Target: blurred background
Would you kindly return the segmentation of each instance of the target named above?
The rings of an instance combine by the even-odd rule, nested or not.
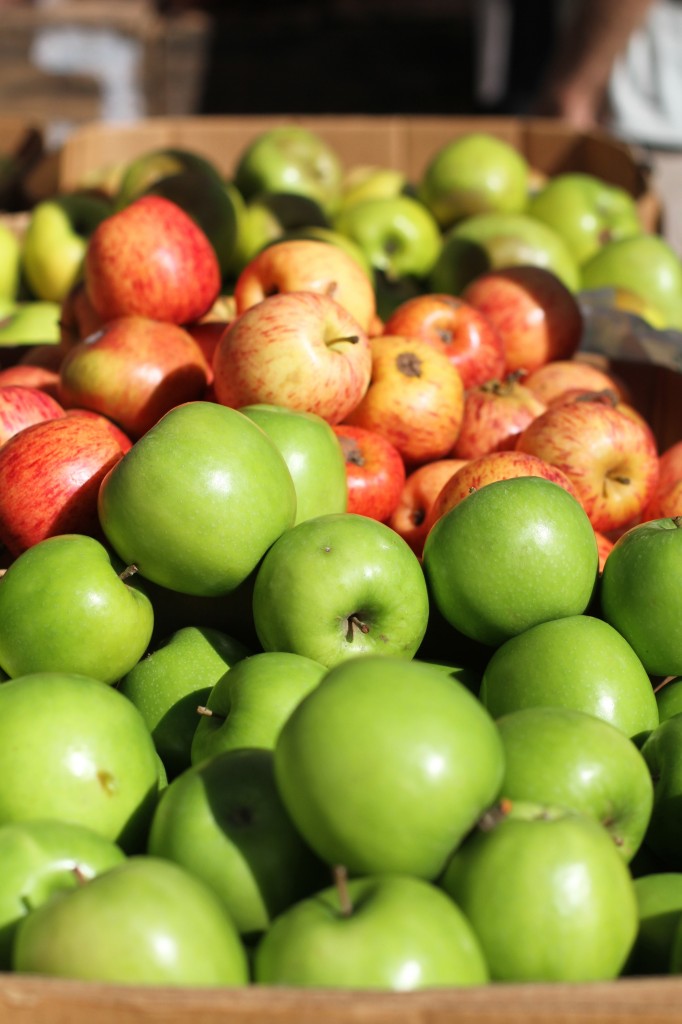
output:
[[[446,115],[535,114],[563,117],[579,129],[601,126],[636,146],[641,160],[650,164],[669,208],[670,231],[682,241],[680,219],[682,125],[682,4],[679,0],[288,0],[0,0],[0,116],[40,124],[48,148],[56,149],[76,127],[91,120],[124,121],[159,115],[287,113],[440,114]]]

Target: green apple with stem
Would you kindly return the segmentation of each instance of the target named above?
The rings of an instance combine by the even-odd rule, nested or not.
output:
[[[442,241],[441,230],[434,216],[424,204],[409,195],[399,195],[391,197],[370,198],[340,209],[332,220],[334,229],[350,238],[362,249],[375,272],[380,271],[390,282],[409,277],[425,280],[431,272],[440,253]]]
[[[539,191],[530,198],[526,212],[552,227],[565,241],[578,264],[582,264],[610,241],[641,234],[643,229],[634,196],[625,189],[612,184],[594,174],[576,171],[556,174],[547,180]]]
[[[151,822],[147,850],[148,854],[174,861],[209,885],[226,907],[240,934],[251,939],[267,929],[274,918],[294,903],[318,890],[328,879],[328,868],[308,847],[289,818],[275,784],[272,751],[253,747],[224,751],[185,771],[171,782],[161,797]]]
[[[0,824],[50,818],[84,825],[119,844],[127,854],[142,849],[159,790],[160,778],[159,760],[144,719],[132,703],[113,687],[89,676],[51,671],[32,673],[6,681],[0,688]]]
[[[662,319],[666,328],[682,329],[682,259],[668,240],[656,234],[643,232],[637,235],[608,242],[581,266],[581,289],[588,290],[607,288],[621,289],[639,296],[646,305],[654,308]]]
[[[284,723],[298,703],[318,684],[327,670],[321,663],[300,655],[287,652],[273,651],[256,653],[242,659],[216,681],[203,705],[195,709],[194,719],[195,725],[191,747],[191,761],[196,764],[225,750],[248,748],[274,749],[278,735]]]
[[[118,984],[180,986],[242,986],[249,980],[246,950],[231,919],[213,892],[200,880],[173,862],[147,855],[131,857],[73,891],[60,893],[26,917],[18,927],[13,956],[14,972]]]
[[[540,477],[520,477],[488,483],[441,516],[428,534],[423,551],[423,566],[431,597],[445,620],[461,633],[493,648],[539,622],[584,612],[590,604],[598,579],[598,553],[594,530],[581,504],[562,486]]]
[[[499,796],[504,767],[502,741],[493,719],[466,687],[434,666],[401,658],[367,654],[338,663],[296,707],[282,727],[275,748],[275,770],[278,787],[288,813],[306,841],[329,864],[343,864],[352,875],[406,873],[433,881],[443,869],[449,856],[478,819]]]
[[[287,651],[303,655],[329,667],[349,658],[369,653],[412,658],[424,637],[428,618],[428,595],[420,562],[408,544],[387,525],[366,516],[344,512],[313,517],[282,533],[265,555],[256,573],[253,595],[253,617],[256,631],[264,651]]]
[[[671,972],[671,956],[676,935],[682,916],[682,871],[656,871],[633,880],[637,900],[639,921],[637,936],[623,973],[632,976],[665,975]]]
[[[17,233],[7,224],[0,222],[0,299],[13,301],[18,298],[21,280],[21,250],[22,244]]]
[[[232,180],[247,201],[262,193],[284,193],[301,195],[317,202],[326,212],[337,206],[343,173],[343,166],[337,151],[318,133],[296,123],[272,126],[260,132],[243,148],[236,165]]]
[[[218,629],[189,625],[179,629],[153,646],[119,682],[118,688],[140,711],[151,733],[156,748],[170,778],[174,778],[191,764],[191,748],[197,724],[197,706],[205,704],[212,689],[218,680],[250,652],[240,640]]]
[[[554,229],[525,213],[481,213],[466,218],[447,230],[443,238],[440,253],[428,278],[429,290],[438,293],[460,294],[473,279],[488,271],[512,266],[525,265],[539,266],[553,272],[574,293],[582,284],[578,266],[565,241]]]
[[[647,764],[634,742],[615,726],[591,713],[571,708],[538,706],[522,708],[496,719],[505,751],[505,771],[502,790],[506,798],[568,808],[592,816],[606,828],[625,862],[629,863],[641,845],[649,823],[653,801],[653,786]]]
[[[41,200],[32,210],[21,248],[22,271],[31,294],[34,298],[61,303],[82,273],[83,262],[89,238],[95,229],[112,211],[111,203],[106,199],[85,193],[70,193]]]
[[[264,430],[282,453],[291,474],[296,491],[296,524],[314,516],[347,511],[348,495],[346,467],[342,448],[330,424],[318,414],[265,403],[241,406],[240,411]]]
[[[530,171],[528,162],[521,152],[505,140],[487,132],[468,132],[441,145],[429,159],[417,187],[418,197],[432,212],[443,229],[470,216],[486,212],[518,213],[526,209]]]
[[[110,551],[98,539],[82,534],[60,534],[38,542],[25,550],[14,560],[0,579],[0,664],[11,677],[46,671],[70,672],[94,677],[108,684],[115,683],[135,665],[146,651],[153,631],[153,608],[147,596],[132,584],[132,567],[119,569]]]
[[[479,939],[493,980],[509,982],[583,982],[614,979],[620,975],[636,936],[638,917],[633,882],[627,867],[606,830],[591,817],[560,808],[511,801],[496,813],[494,809],[454,852],[441,879],[441,885],[462,909]]]
[[[664,677],[682,675],[682,589],[679,582],[682,577],[682,516],[644,521],[621,535],[609,553],[602,572],[599,591],[600,610],[603,617],[624,636],[635,651],[650,675]]]
[[[172,590],[206,596],[225,594],[242,584],[277,538],[294,523],[296,512],[295,486],[283,455],[264,431],[239,411],[210,401],[194,401],[173,408],[145,433],[104,479],[99,492],[99,516],[105,536],[126,564],[135,563],[143,577]]]
[[[55,892],[72,889],[124,860],[125,854],[117,844],[85,826],[65,821],[44,819],[9,823],[0,827],[0,859],[2,863],[2,878],[0,884],[0,969],[7,972],[11,967],[12,946],[18,925],[23,918],[48,900]]]
[[[456,904],[436,885],[409,875],[376,875],[348,880],[337,867],[335,884],[283,911],[260,940],[254,954],[254,979],[256,984],[313,987],[391,990],[402,992],[441,986],[455,987],[482,985],[489,981],[488,968],[473,930]]]
[[[494,651],[483,673],[480,698],[494,718],[525,708],[540,707],[571,708],[591,714],[619,729],[622,733],[638,742],[659,724],[655,694],[649,678],[638,656],[619,632],[600,618],[587,614],[560,617],[536,624],[502,644]]]

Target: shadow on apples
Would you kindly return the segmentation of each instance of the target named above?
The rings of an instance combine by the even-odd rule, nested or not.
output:
[[[186,626],[208,627],[220,630],[233,636],[239,640],[254,653],[263,650],[254,627],[252,611],[252,596],[256,570],[236,588],[227,594],[215,596],[205,596],[181,593],[162,586],[149,580],[134,576],[130,582],[141,588],[151,600],[154,611],[154,628],[149,648],[155,647],[173,633]]]
[[[452,666],[452,674],[477,696],[485,667],[495,650],[466,636],[449,624],[437,608],[434,600],[430,598],[429,618],[425,635],[414,658],[436,663],[445,667]]]

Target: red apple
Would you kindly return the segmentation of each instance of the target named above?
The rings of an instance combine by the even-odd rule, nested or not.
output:
[[[348,512],[360,514],[384,522],[388,520],[398,503],[406,477],[405,465],[399,451],[384,436],[374,431],[346,424],[340,424],[333,427],[341,445],[345,458],[348,488]]]
[[[535,418],[545,411],[546,405],[512,374],[501,380],[494,380],[466,392],[461,428],[451,453],[456,457],[470,459],[495,451],[509,450],[515,447],[517,437]]]
[[[376,300],[372,282],[360,265],[342,247],[326,241],[307,239],[292,239],[274,243],[261,250],[243,269],[235,282],[234,293],[237,312],[241,313],[268,297],[278,293],[309,291],[329,296],[350,313],[366,334],[375,326]]]
[[[497,331],[481,312],[459,298],[448,294],[429,293],[412,297],[398,306],[385,322],[383,333],[404,336],[418,337],[445,351],[460,373],[465,390],[503,376],[506,363],[502,339]]]
[[[213,362],[217,346],[229,323],[228,321],[200,321],[193,324],[187,325],[185,329],[199,347],[204,357],[207,367],[207,388],[213,384]]]
[[[36,388],[45,392],[53,398],[58,401],[59,385],[59,374],[57,370],[37,365],[19,364],[0,369],[0,386],[13,385]]]
[[[560,468],[571,480],[595,530],[607,533],[626,528],[637,521],[654,493],[658,478],[658,454],[653,432],[639,415],[631,415],[630,407],[620,408],[626,403],[615,403],[600,393],[592,400],[578,400],[555,404],[530,424],[517,439],[517,450],[534,454]]]
[[[448,511],[475,491],[495,481],[528,476],[538,476],[558,484],[577,498],[577,493],[569,478],[558,468],[535,456],[512,450],[492,452],[467,461],[443,486],[433,502],[426,523],[427,533],[438,519]]]
[[[84,273],[88,297],[97,315],[104,321],[127,315],[138,315],[177,324],[184,324],[200,319],[212,306],[220,292],[221,274],[215,250],[205,234],[188,214],[176,204],[160,196],[146,195],[102,220],[90,237],[84,260]]]
[[[108,321],[95,333],[72,347],[64,357],[60,370],[60,397],[65,407],[84,407],[100,413],[117,423],[133,441],[140,437],[166,412],[178,404],[203,398],[208,381],[209,368],[199,347],[189,333],[180,326],[139,316],[122,316]]]
[[[493,324],[501,335],[505,351],[507,372],[519,371],[528,374],[550,361],[570,358],[577,350],[582,336],[583,322],[581,310],[576,297],[552,271],[538,266],[519,265],[485,272],[469,283],[462,292],[461,298],[481,311]]]
[[[27,427],[6,442],[0,449],[0,543],[15,557],[34,544],[50,536],[67,533],[84,533],[101,539],[102,534],[97,511],[97,500],[100,483],[107,473],[123,456],[123,450],[105,425],[84,417],[63,416]]]
[[[625,399],[624,389],[615,377],[600,368],[589,363],[575,359],[560,359],[544,364],[523,378],[523,382],[537,397],[547,405],[567,392],[576,389],[599,391],[611,390],[621,399]]]
[[[466,464],[466,460],[447,458],[424,463],[407,475],[397,506],[388,521],[388,525],[406,541],[418,557],[421,557],[428,528],[428,518],[432,505],[445,484],[456,472]]]
[[[14,385],[0,386],[0,445],[4,444],[8,439],[27,427],[39,422],[64,416],[65,412],[62,406],[46,392],[36,388]]]
[[[346,417],[345,422],[381,433],[399,450],[408,468],[446,456],[451,450],[459,432],[464,408],[464,390],[460,374],[445,354],[424,340],[393,335],[381,335],[370,340],[372,365],[371,380],[364,396]]]
[[[77,407],[65,410],[65,416],[82,417],[97,421],[102,424],[107,428],[121,448],[124,453],[128,451],[132,446],[133,442],[131,438],[111,420],[107,416],[85,408]]]
[[[273,404],[315,413],[333,424],[341,421],[358,404],[368,387],[372,362],[369,339],[360,325],[345,308],[328,295],[309,291],[277,294],[264,299],[237,316],[224,332],[215,350],[213,392],[218,403],[236,408],[257,403]]]

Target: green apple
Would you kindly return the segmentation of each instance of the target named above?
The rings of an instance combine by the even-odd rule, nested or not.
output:
[[[16,303],[0,322],[0,347],[12,347],[20,345],[32,346],[37,345],[58,345],[61,340],[60,331],[61,303],[44,300],[27,300]]]
[[[0,222],[0,299],[7,300],[16,300],[19,294],[21,278],[21,248],[22,244],[17,233],[11,229],[9,225]]]
[[[682,712],[682,676],[678,676],[667,680],[663,686],[659,687],[655,690],[657,705],[658,705],[659,719],[661,722],[666,720],[674,715]]]
[[[408,991],[441,986],[456,987],[485,984],[489,980],[487,967],[478,942],[469,923],[454,902],[434,884],[409,875],[394,875],[354,878],[342,886],[329,887],[283,912],[260,940],[254,955],[254,980],[256,984],[293,986]]]
[[[345,512],[309,518],[283,533],[266,553],[256,574],[253,595],[254,625],[264,651],[287,651],[303,655],[330,667],[343,660],[367,653],[413,658],[424,635],[428,619],[428,595],[420,562],[408,544],[387,525],[366,516]]]
[[[343,451],[336,435],[328,422],[314,413],[262,403],[241,407],[240,411],[263,429],[282,453],[291,474],[296,491],[296,524],[314,516],[347,511],[348,495],[346,464]]]
[[[89,238],[97,225],[111,213],[112,207],[108,200],[84,193],[75,193],[43,199],[32,209],[21,249],[23,273],[32,297],[59,303],[63,301],[82,273],[83,261]]]
[[[142,847],[159,790],[159,760],[145,722],[135,706],[114,688],[91,677],[57,672],[34,673],[9,680],[0,686],[0,824],[50,818],[83,825],[120,845],[127,854]]]
[[[548,225],[561,235],[578,264],[582,264],[608,242],[641,234],[643,229],[634,197],[623,188],[612,184],[593,174],[582,172],[564,172],[551,177],[529,201],[527,213]]]
[[[13,957],[14,972],[119,984],[179,986],[218,986],[245,985],[249,979],[246,951],[233,923],[214,893],[201,881],[175,863],[150,856],[135,856],[103,873],[77,889],[61,893],[26,917],[18,927]]]
[[[387,198],[411,193],[411,186],[404,171],[396,168],[375,164],[355,164],[345,171],[342,179],[339,202],[339,209],[344,209],[356,203],[371,199]]]
[[[266,191],[255,195],[245,202],[236,186],[231,184],[232,191],[239,196],[242,206],[238,221],[238,229],[233,268],[237,273],[263,248],[279,240],[290,237],[308,237],[307,232],[312,230],[329,231],[329,218],[315,198],[293,193]],[[300,235],[303,230],[306,234]]]
[[[682,517],[652,520],[642,523],[623,534],[609,553],[602,572],[599,594],[601,615],[624,636],[640,658],[649,674],[664,677],[682,674],[682,545]]]
[[[249,654],[249,649],[240,641],[220,630],[186,625],[155,645],[120,681],[118,688],[140,711],[151,733],[156,748],[169,776],[173,778],[190,765],[192,743],[197,724],[197,706],[205,703],[215,683],[234,665]]]
[[[173,408],[142,436],[104,478],[99,493],[99,515],[105,535],[124,562],[137,564],[141,575],[169,589],[204,596],[225,594],[241,585],[276,539],[295,522],[296,496],[293,480],[281,452],[263,430],[241,412],[211,401],[194,401]]]
[[[174,861],[209,885],[225,906],[240,933],[250,939],[266,930],[274,918],[300,899],[319,889],[328,878],[328,868],[309,849],[292,823],[283,805],[275,784],[272,751],[254,747],[222,752],[185,771],[172,781],[161,797],[151,822],[147,853]]]
[[[588,712],[566,707],[525,707],[496,719],[505,751],[505,771],[502,791],[508,799],[563,807],[592,816],[606,828],[625,862],[629,863],[642,843],[650,819],[653,801],[653,787],[647,764],[636,745],[618,728]],[[577,641],[573,651],[581,651]],[[531,673],[536,669],[531,657]]]
[[[555,273],[572,292],[577,291],[581,283],[580,271],[564,240],[554,229],[525,213],[482,213],[467,218],[450,228],[444,236],[439,256],[428,279],[430,290],[439,293],[460,294],[470,281],[487,271],[518,265],[538,265]]]
[[[259,652],[243,659],[217,680],[205,702],[198,720],[195,708],[195,727],[191,748],[191,761],[196,764],[225,750],[240,749],[252,747],[273,750],[284,722],[298,704],[319,682],[327,670],[321,664],[303,656],[286,652]]]
[[[496,649],[485,668],[481,685],[480,698],[494,718],[525,708],[540,707],[571,708],[591,714],[615,727],[632,739],[639,741],[658,725],[658,713],[655,695],[648,676],[638,657],[620,633],[606,622],[594,616],[577,614],[539,623],[508,640]]]
[[[490,212],[519,213],[526,208],[529,186],[529,166],[525,157],[511,144],[486,132],[469,132],[442,145],[429,160],[417,188],[419,198],[432,211],[442,229],[473,215]]]
[[[538,476],[495,481],[477,490],[438,519],[427,536],[423,551],[423,566],[432,600],[448,623],[466,636],[493,647],[543,621],[583,613],[590,603],[598,578],[598,551],[593,528],[581,504],[565,488]]]
[[[375,272],[380,271],[390,280],[399,280],[405,277],[414,277],[424,281],[432,270],[440,253],[442,241],[439,225],[430,210],[416,199],[406,195],[371,198],[339,209],[333,220],[335,230],[349,237],[362,249]]]
[[[660,871],[634,879],[634,885],[638,908],[639,923],[637,936],[626,965],[624,974],[637,976],[654,975],[665,975],[671,972],[671,955],[675,938],[682,916],[682,872],[673,872]]]
[[[91,676],[110,684],[118,680],[134,666],[146,651],[153,630],[153,608],[147,596],[122,577],[106,547],[95,538],[80,534],[61,534],[33,544],[15,559],[0,579],[0,663],[10,677],[45,671],[70,672]]]
[[[479,939],[493,980],[509,982],[583,982],[615,979],[621,972],[636,936],[638,918],[634,884],[627,867],[605,829],[591,817],[541,805],[511,802],[511,807],[470,834],[452,856],[440,883],[465,913]]]
[[[33,820],[0,825],[0,861],[2,865],[2,875],[0,879],[0,970],[10,970],[12,946],[18,924],[28,914],[48,900],[55,892],[76,887],[98,874],[123,861],[125,854],[117,844],[85,826],[58,820]]]
[[[171,176],[188,172],[197,172],[220,181],[224,179],[214,162],[196,151],[179,147],[154,147],[127,161],[121,169],[114,200],[114,207],[118,210],[128,205],[147,191],[158,182]]]
[[[499,794],[504,765],[501,738],[491,717],[470,690],[432,665],[393,657],[367,655],[337,664],[297,706],[282,727],[275,748],[275,770],[278,787],[288,813],[308,844],[329,864],[343,864],[351,874],[406,873],[432,880],[441,872],[452,851]]]
[[[682,716],[674,715],[652,730],[642,745],[641,750],[650,770],[654,787],[654,804],[645,842],[666,870],[682,870],[682,820],[679,813],[679,808],[682,801]]]
[[[232,269],[236,251],[239,213],[235,201],[235,190],[227,185],[217,174],[198,169],[186,169],[155,181],[142,194],[160,195],[174,202],[187,212],[209,238],[216,252],[223,277],[227,277]]]
[[[643,233],[639,235],[609,242],[581,266],[581,288],[586,290],[605,288],[621,288],[637,294],[649,305],[655,308],[664,319],[667,328],[682,329],[682,261],[678,253],[665,238],[651,233]]]
[[[316,201],[326,212],[337,206],[343,174],[343,166],[335,148],[317,133],[301,125],[279,125],[263,130],[241,151],[232,180],[247,201],[264,192],[297,194]]]

